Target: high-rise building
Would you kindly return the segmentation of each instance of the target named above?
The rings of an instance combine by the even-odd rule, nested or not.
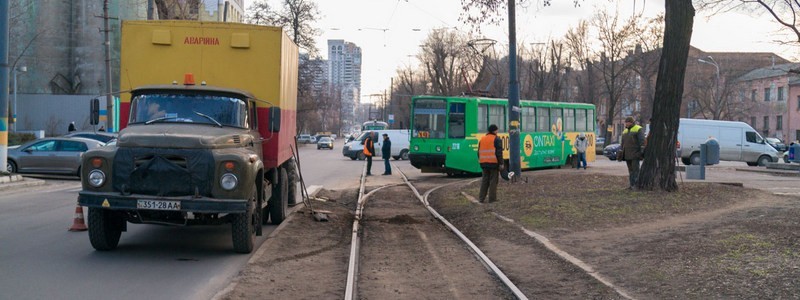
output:
[[[329,67],[328,80],[333,90],[341,94],[342,104],[342,119],[345,126],[357,123],[355,119],[355,109],[360,101],[361,81],[361,65],[362,55],[360,47],[352,43],[341,40],[328,40],[328,59]]]

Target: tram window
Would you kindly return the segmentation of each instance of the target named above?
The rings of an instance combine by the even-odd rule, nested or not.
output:
[[[531,132],[535,131],[536,120],[535,117],[535,112],[533,107],[524,107],[522,111],[522,121],[523,119],[522,127],[522,131],[527,132]]]
[[[575,110],[573,109],[565,109],[563,110],[564,114],[564,121],[563,128],[565,132],[571,132],[575,131]]]
[[[489,108],[489,124],[494,124],[498,126],[498,132],[506,132],[505,111],[505,107],[500,105],[490,105]]]
[[[425,100],[417,100],[414,105],[414,128],[415,136],[419,137],[440,138],[445,138],[446,104],[444,100],[423,99]]]
[[[589,126],[587,127],[587,131],[594,131],[595,129],[596,120],[594,115],[595,111],[593,110],[588,110],[587,113],[587,118]]]
[[[575,118],[576,120],[576,131],[583,132],[583,131],[587,131],[587,120],[586,116],[587,110],[583,109],[577,109]]]
[[[448,138],[465,138],[465,103],[451,103],[450,108],[448,121],[449,125]]]
[[[561,128],[555,128],[555,130],[563,130],[563,121],[562,114],[562,110],[559,108],[550,108],[550,123],[557,126],[561,125]],[[551,130],[553,129],[551,125]]]
[[[540,107],[538,107],[534,110],[536,110],[536,121],[537,119],[536,131],[543,132],[550,131],[549,118],[549,112],[548,108]]]
[[[478,105],[477,121],[478,131],[479,132],[484,132],[488,130],[488,126],[487,122],[488,118],[488,106],[486,105]]]

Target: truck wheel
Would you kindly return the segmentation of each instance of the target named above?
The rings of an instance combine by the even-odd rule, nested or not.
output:
[[[689,159],[691,164],[694,165],[700,165],[701,163],[701,161],[699,153],[692,153]]]
[[[287,165],[288,185],[288,205],[292,206],[297,204],[297,200],[296,196],[297,190],[297,185],[299,178],[297,167],[293,158],[289,160]]]
[[[114,250],[118,245],[121,234],[121,227],[114,223],[121,220],[114,220],[115,213],[112,211],[100,208],[96,208],[90,207],[88,215],[89,223],[88,230],[91,244],[97,251],[105,251]]]
[[[251,208],[244,213],[233,214],[232,227],[232,238],[234,251],[240,253],[251,253],[254,247],[254,242],[256,231],[256,227],[259,222],[258,217],[254,212],[258,203],[256,198],[257,196],[257,189],[254,184],[250,201],[251,203]]]
[[[271,223],[277,225],[284,221],[286,217],[288,209],[288,184],[287,173],[284,168],[280,168],[278,181],[273,189],[273,193],[268,206],[269,206]]]
[[[358,160],[364,160],[366,158],[364,153],[363,152],[359,152],[357,155]]]
[[[760,166],[766,166],[767,163],[771,163],[772,162],[770,157],[765,155],[762,155],[757,161],[757,165]]]
[[[403,160],[409,160],[409,151],[407,149],[403,149],[402,151],[401,149],[400,158]]]

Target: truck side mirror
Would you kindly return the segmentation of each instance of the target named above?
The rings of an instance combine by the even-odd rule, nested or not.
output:
[[[269,108],[269,125],[268,127],[270,132],[279,132],[281,127],[281,110],[279,107],[273,106]]]
[[[95,125],[99,124],[99,115],[100,111],[99,106],[99,99],[95,98],[90,101],[90,125]]]

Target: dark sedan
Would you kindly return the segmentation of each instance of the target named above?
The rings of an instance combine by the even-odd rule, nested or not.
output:
[[[788,146],[781,141],[780,139],[776,138],[765,138],[766,142],[778,151],[783,152],[788,151]]]
[[[79,175],[81,159],[81,155],[90,149],[104,146],[106,144],[96,140],[85,138],[71,138],[57,137],[33,140],[14,149],[9,149],[6,168],[8,172],[15,173],[37,173]]]
[[[620,149],[620,145],[619,143],[615,143],[607,146],[603,149],[603,155],[610,159],[611,160],[616,160],[617,158],[617,154]]]

